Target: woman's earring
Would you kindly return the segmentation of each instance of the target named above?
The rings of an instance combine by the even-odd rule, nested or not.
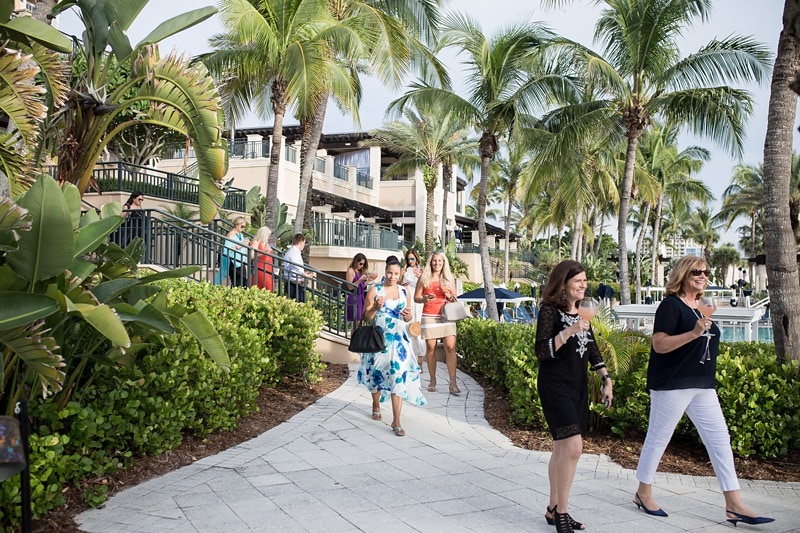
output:
[[[562,299],[566,299],[566,294],[565,290],[562,290]]]

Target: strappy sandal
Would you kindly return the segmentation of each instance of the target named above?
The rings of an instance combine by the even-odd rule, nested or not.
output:
[[[392,426],[391,428],[395,435],[399,437],[405,436],[405,432],[403,428],[399,426]]]
[[[436,382],[430,382],[427,388],[427,391],[430,392],[436,392],[436,386],[437,388]]]
[[[555,525],[555,515],[557,507],[555,505],[552,509],[547,505],[545,517],[546,521],[549,525]],[[574,520],[567,513],[569,523],[573,530],[574,531],[585,530],[585,526],[581,523]],[[549,514],[553,517],[548,517],[547,514]]]
[[[372,411],[372,412],[371,416],[372,420],[380,421],[382,418],[381,411],[379,410],[377,411]]]
[[[449,393],[453,395],[458,395],[462,392],[461,391],[458,387],[455,381],[450,383],[449,388]]]

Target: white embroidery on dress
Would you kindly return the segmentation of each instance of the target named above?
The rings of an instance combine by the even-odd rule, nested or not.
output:
[[[588,348],[588,343],[593,342],[593,340],[590,336],[588,331],[581,330],[580,332],[574,335],[576,337],[578,345],[576,349],[582,359]],[[577,315],[573,316],[567,314],[560,310],[559,311],[562,323],[567,327],[568,327],[576,323],[580,320],[580,316]]]

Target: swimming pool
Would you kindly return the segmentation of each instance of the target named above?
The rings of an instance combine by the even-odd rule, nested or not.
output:
[[[721,341],[726,342],[745,341],[745,326],[738,326],[724,325],[722,328],[722,334]],[[758,331],[758,341],[762,342],[771,343],[773,342],[773,331],[770,323],[759,324]]]

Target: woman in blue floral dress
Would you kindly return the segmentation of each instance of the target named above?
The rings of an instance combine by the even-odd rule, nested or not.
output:
[[[382,331],[385,341],[385,348],[382,352],[372,353],[363,353],[358,371],[358,381],[366,386],[372,395],[372,419],[381,420],[380,403],[391,397],[393,417],[391,427],[396,436],[406,435],[400,423],[400,417],[403,401],[408,401],[418,405],[423,405],[427,402],[421,392],[420,383],[420,368],[413,352],[406,324],[413,318],[408,292],[399,283],[401,276],[401,264],[395,259],[391,259],[387,262],[384,282],[370,289],[366,297],[362,320],[375,320],[376,326]]]

